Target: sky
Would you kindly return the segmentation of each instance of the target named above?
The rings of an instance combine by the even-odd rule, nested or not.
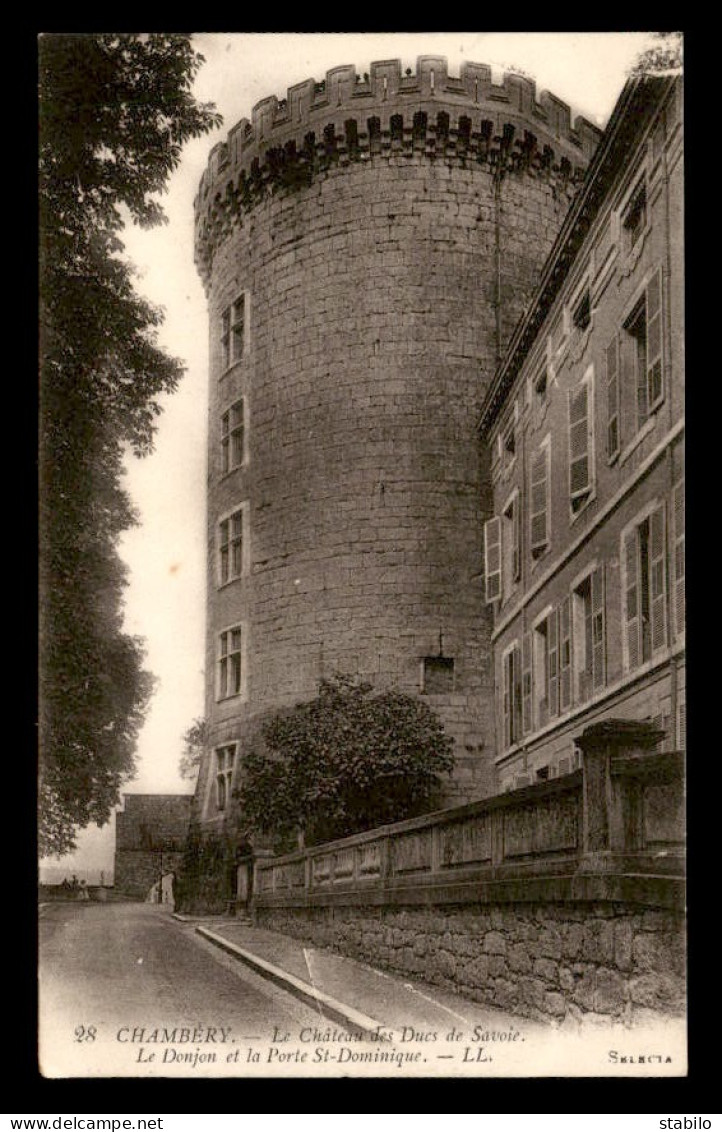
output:
[[[137,744],[137,777],[123,789],[129,793],[190,793],[193,785],[177,775],[183,733],[204,710],[206,412],[208,367],[208,325],[205,295],[194,266],[193,235],[193,200],[211,148],[243,117],[251,118],[252,105],[271,94],[285,98],[287,87],[311,77],[321,82],[329,68],[353,63],[358,73],[368,72],[371,61],[399,58],[405,70],[422,54],[447,56],[450,75],[457,75],[464,60],[488,64],[497,83],[504,70],[519,70],[536,80],[537,92],[548,89],[601,128],[607,123],[633,61],[649,42],[648,33],[305,33],[197,34],[193,41],[206,60],[195,81],[194,94],[202,102],[214,102],[225,120],[220,130],[189,143],[161,201],[169,223],[152,231],[128,228],[123,236],[128,256],[137,268],[136,288],[167,312],[158,343],[185,364],[186,373],[175,393],[163,399],[154,452],[142,460],[129,455],[126,464],[126,486],[137,508],[140,524],[124,535],[119,550],[130,571],[125,604],[125,630],[145,639],[146,666],[157,678],[156,690]],[[81,833],[75,854],[51,863],[60,880],[74,871],[95,881],[99,870],[112,873],[114,822],[100,829],[93,826]]]

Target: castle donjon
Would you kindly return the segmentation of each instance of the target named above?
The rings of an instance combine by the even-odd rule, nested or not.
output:
[[[398,60],[375,62],[364,76],[348,65],[259,102],[213,151],[196,200],[196,261],[207,291],[211,329],[208,494],[207,710],[210,746],[199,784],[199,816],[206,827],[222,827],[245,740],[260,712],[315,695],[320,678],[339,672],[363,676],[374,685],[425,696],[455,740],[456,770],[446,801],[451,804],[495,793],[494,675],[490,619],[483,592],[483,528],[490,509],[490,483],[479,453],[477,429],[483,399],[602,134],[550,93],[537,98],[533,81],[510,73],[495,85],[489,67],[469,62],[452,78],[443,57],[421,57],[405,74]]]

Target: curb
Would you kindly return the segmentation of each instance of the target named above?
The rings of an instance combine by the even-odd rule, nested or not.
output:
[[[323,1015],[333,1021],[370,1035],[378,1032],[384,1028],[384,1024],[330,996],[278,967],[243,949],[206,928],[197,925],[195,932],[245,964],[256,972],[308,1004],[317,1007]]]

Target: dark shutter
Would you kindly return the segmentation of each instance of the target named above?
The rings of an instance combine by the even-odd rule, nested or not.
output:
[[[660,269],[654,275],[647,286],[646,297],[646,348],[648,409],[652,410],[662,401],[664,393],[663,386],[662,329],[662,286]]]

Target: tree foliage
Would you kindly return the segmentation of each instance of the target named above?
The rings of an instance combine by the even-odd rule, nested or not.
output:
[[[440,720],[425,703],[410,696],[392,691],[374,694],[372,686],[344,677],[322,682],[317,698],[271,715],[262,727],[262,739],[244,756],[242,777],[238,795],[241,812],[255,830],[280,836],[303,831],[308,843],[316,843],[427,812],[436,802],[443,775],[453,769],[452,741],[444,732]]]
[[[152,677],[142,669],[142,643],[122,631],[122,598],[127,576],[116,550],[119,535],[137,520],[121,481],[125,451],[143,455],[151,451],[160,394],[175,390],[184,368],[156,345],[161,312],[135,292],[132,266],[123,258],[122,227],[127,218],[148,227],[165,219],[157,198],[178,162],[184,142],[213,128],[220,121],[212,106],[195,102],[190,83],[202,61],[185,35],[50,34],[39,42],[40,454],[40,705],[39,824],[41,852],[61,854],[74,847],[75,827],[106,821],[133,769],[136,738],[152,688]]]
[[[196,718],[183,735],[183,748],[179,764],[179,774],[184,779],[196,779],[207,738],[207,724],[205,718]]]

